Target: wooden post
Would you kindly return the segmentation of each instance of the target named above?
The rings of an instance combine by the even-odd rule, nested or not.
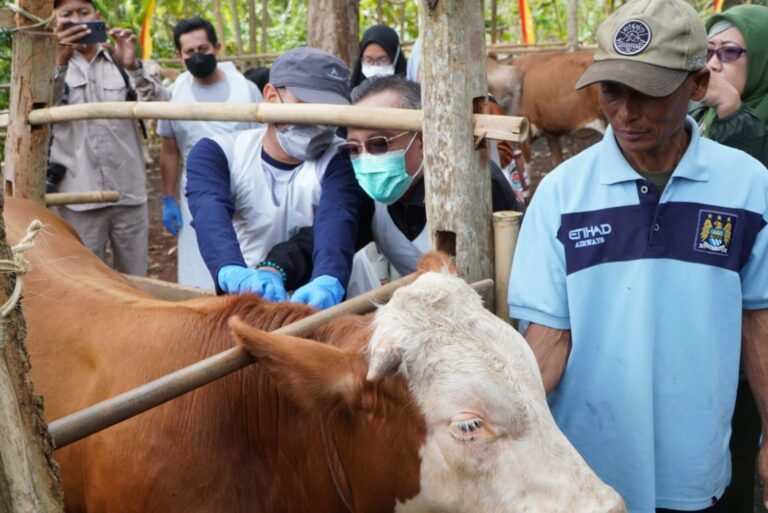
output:
[[[6,317],[0,320],[0,510],[4,513],[63,513],[63,505],[58,482],[58,470],[52,459],[52,444],[43,415],[41,399],[33,393],[32,384],[27,374],[30,366],[24,344],[25,322],[18,304]],[[18,278],[11,273],[0,273],[0,303],[4,303],[9,298]],[[11,260],[11,250],[6,239],[5,226],[0,215],[0,259]],[[0,194],[0,212],[3,201]]]
[[[12,78],[7,136],[5,146],[5,194],[31,199],[44,203],[45,180],[50,134],[50,127],[32,127],[26,122],[28,113],[34,109],[50,106],[52,101],[55,48],[55,40],[49,28],[37,27],[30,31],[20,30],[13,34]],[[17,5],[38,18],[47,19],[53,12],[53,0],[18,0]],[[34,24],[33,20],[17,15],[16,22],[18,27]]]
[[[579,45],[578,22],[578,0],[569,0],[568,6],[567,37],[567,48],[570,52],[577,50]]]
[[[427,217],[431,233],[432,247],[454,255],[459,273],[469,282],[493,277],[493,256],[491,190],[489,161],[486,150],[475,148],[472,123],[473,105],[487,102],[486,56],[483,2],[457,0],[419,0],[420,30],[422,45],[422,68],[424,75],[422,95],[424,155]],[[492,291],[486,298],[488,306],[493,304]]]

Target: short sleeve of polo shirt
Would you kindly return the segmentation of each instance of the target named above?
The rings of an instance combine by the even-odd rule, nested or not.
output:
[[[545,179],[542,183],[525,215],[518,241],[510,277],[508,300],[510,317],[527,321],[556,329],[570,329],[570,323],[566,284],[565,250],[557,235],[561,224],[561,218],[556,198],[554,183]]]
[[[758,310],[768,308],[768,227],[763,219],[763,225],[756,238],[751,251],[749,258],[740,273],[742,286],[742,297],[743,309],[748,310]]]

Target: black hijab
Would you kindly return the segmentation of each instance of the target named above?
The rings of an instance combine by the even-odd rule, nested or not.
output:
[[[353,70],[350,81],[351,90],[367,78],[362,73],[362,57],[366,47],[372,43],[376,43],[383,47],[389,57],[395,63],[395,74],[406,74],[407,62],[401,48],[396,62],[395,57],[398,53],[400,46],[399,38],[396,32],[391,28],[385,25],[376,25],[365,31],[360,46],[360,51],[357,62]]]

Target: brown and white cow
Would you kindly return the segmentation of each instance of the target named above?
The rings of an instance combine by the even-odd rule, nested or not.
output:
[[[266,303],[254,296],[214,297],[174,303],[156,300],[139,291],[86,250],[66,223],[32,202],[7,199],[5,217],[10,241],[18,241],[32,218],[45,222],[45,233],[29,253],[34,269],[25,278],[24,311],[34,384],[45,397],[46,415],[53,420],[231,347],[231,325],[237,339],[257,359],[257,364],[54,453],[61,466],[68,513],[359,512],[425,511],[458,512],[575,512],[616,513],[626,511],[618,495],[595,476],[553,423],[533,356],[521,335],[484,309],[478,295],[461,280],[448,274],[429,272],[399,292],[373,316],[340,318],[320,328],[307,340],[265,332],[313,313],[304,305]]]
[[[507,114],[527,117],[531,125],[531,139],[541,136],[547,137],[554,166],[563,161],[560,137],[573,134],[582,129],[591,129],[604,134],[606,126],[604,117],[599,107],[596,85],[577,91],[574,84],[592,61],[594,51],[562,52],[558,51],[523,55],[502,61],[489,57],[487,61],[489,91],[499,99]]]

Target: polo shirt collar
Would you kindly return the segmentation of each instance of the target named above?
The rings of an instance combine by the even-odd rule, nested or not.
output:
[[[615,139],[612,128],[608,126],[601,144],[600,155],[602,163],[600,173],[600,183],[608,185],[629,181],[634,181],[642,178],[627,161],[621,151]],[[700,152],[701,138],[700,133],[697,125],[693,118],[687,115],[686,124],[692,135],[688,147],[673,173],[672,178],[684,178],[696,181],[709,181],[710,173],[705,161],[706,157]]]

